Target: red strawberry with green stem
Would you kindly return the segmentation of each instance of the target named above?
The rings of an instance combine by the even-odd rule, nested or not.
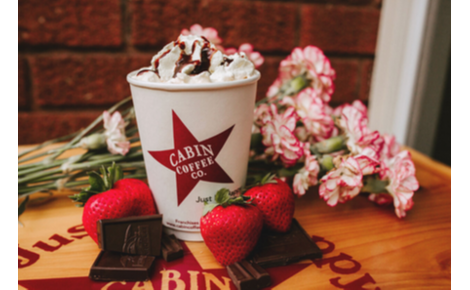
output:
[[[206,204],[203,215],[200,220],[201,233],[205,243],[218,262],[224,266],[229,265],[242,260],[247,257],[255,246],[261,233],[263,221],[261,212],[254,206],[246,201],[248,198],[242,196],[238,197],[230,197],[230,191],[224,188],[218,191],[214,198],[216,203]]]
[[[97,243],[97,237],[96,222],[101,219],[110,219],[133,216],[140,216],[157,214],[152,194],[149,188],[143,181],[136,179],[123,179],[123,173],[121,168],[114,164],[106,170],[103,166],[101,169],[102,176],[95,172],[88,172],[90,185],[81,192],[69,197],[74,201],[83,203],[78,206],[84,206],[82,218],[83,224],[85,229],[92,239]]]
[[[295,203],[294,195],[290,187],[286,183],[279,179],[274,177],[274,175],[266,175],[261,181],[259,185],[253,187],[246,191],[243,195],[251,197],[251,202],[256,205],[262,213],[265,227],[270,230],[283,233],[289,231],[294,213]]]

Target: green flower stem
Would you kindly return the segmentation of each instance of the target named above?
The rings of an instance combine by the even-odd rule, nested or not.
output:
[[[57,186],[55,182],[49,182],[51,183],[46,183],[39,185],[22,188],[18,189],[18,194],[24,196],[23,194],[31,192],[37,192],[51,189],[55,189]]]
[[[129,142],[132,144],[140,141],[140,137],[136,137],[129,139]]]
[[[117,155],[110,153],[104,153],[102,154],[96,154],[87,159],[90,161],[99,160],[105,158],[111,157]],[[126,156],[130,156],[129,155],[138,151],[141,150],[141,146],[137,146],[130,148],[130,149]]]
[[[133,162],[126,162],[116,163],[123,168],[145,168],[145,164],[144,161],[137,161]]]
[[[48,176],[41,178],[37,179],[33,182],[37,183],[36,182],[40,183],[38,182],[43,182],[47,181],[56,180],[70,176],[69,174],[60,174],[62,175],[56,175]]]
[[[116,155],[98,160],[94,161],[85,162],[77,164],[73,164],[69,167],[71,171],[77,170],[90,169],[94,169],[95,167],[99,167],[102,165],[109,163],[121,161],[126,160],[130,160],[130,159],[143,156],[143,152],[135,152],[131,153],[126,155],[127,156]]]
[[[48,170],[48,171],[37,172],[24,177],[18,179],[18,184],[20,184],[28,182],[32,182],[36,180],[37,179],[52,175],[62,173],[62,169],[59,168],[59,169]]]
[[[25,193],[20,194],[18,195],[18,199],[29,196],[35,193],[39,192],[46,191],[54,189],[56,189],[56,185],[55,183],[51,183],[51,184],[46,185],[42,187],[39,189],[34,189]]]
[[[40,153],[21,160],[19,160],[19,163],[25,162],[31,160],[44,156],[49,155],[55,152],[57,150],[51,150],[49,151]],[[18,169],[24,169],[30,167],[35,166],[38,162],[34,163],[20,165],[19,164]]]
[[[32,163],[20,165],[18,166],[18,170],[22,170],[27,169],[34,167],[38,165],[38,162],[34,163]]]
[[[116,162],[124,160],[143,156],[141,152],[135,152],[125,156],[115,155],[97,160],[93,161],[79,163],[71,164],[69,168],[71,171],[87,169],[93,169],[99,167],[104,164],[113,162],[114,161]],[[39,178],[41,178],[55,174],[62,173],[62,169],[58,168],[60,169],[55,169],[41,172],[37,172],[29,175],[25,177],[17,179],[19,184],[33,181]],[[60,159],[63,160],[68,160],[66,159]]]
[[[288,168],[282,168],[277,171],[279,177],[291,177],[295,176],[298,172],[304,165],[304,163],[298,163],[293,166]]]
[[[51,158],[53,160],[57,158],[60,155],[67,150],[72,148],[76,143],[80,141],[83,136],[84,136],[91,130],[100,122],[102,121],[103,117],[102,113],[101,115],[92,122],[88,127],[83,130],[68,143],[64,146],[60,148],[60,150],[52,155]],[[112,113],[120,107],[125,104],[131,100],[131,97],[127,97],[109,109],[108,111],[110,114]]]
[[[147,174],[141,173],[137,173],[135,174],[124,176],[124,179],[130,178],[137,179],[145,179],[147,178]]]
[[[62,160],[57,160],[52,163],[48,165],[44,165],[40,163],[35,166],[35,167],[19,171],[18,172],[18,176],[20,176],[33,173],[40,171],[47,170],[45,169],[53,168],[59,166],[64,163],[68,159],[60,159]]]
[[[363,182],[364,186],[361,188],[361,192],[376,193],[385,193],[387,192],[386,187],[388,186],[389,182],[388,180],[382,180],[375,178],[372,176],[368,176]]]
[[[284,98],[282,97],[293,95],[301,91],[310,85],[311,81],[311,80],[307,79],[305,75],[298,75],[283,85],[280,89],[278,94],[272,102],[272,103],[276,103],[281,100]],[[257,107],[262,104],[268,102],[268,98],[263,98],[263,99],[257,102],[256,102],[255,106]]]
[[[18,195],[19,199],[30,195],[41,191],[52,190],[57,190],[57,185],[55,182],[51,183],[50,183],[42,185],[43,186],[30,187],[29,190],[24,193]],[[88,185],[90,181],[86,180],[80,180],[78,181],[70,181],[66,183],[65,183],[64,187],[68,189],[74,188],[78,186]],[[130,174],[123,177],[125,178],[146,179],[147,175],[142,173],[138,173],[136,174]],[[77,188],[78,191],[81,188]]]
[[[138,132],[138,128],[135,126],[133,127],[132,127],[127,130],[126,131],[126,136],[131,136],[137,133]]]
[[[42,162],[38,162],[37,166],[36,167],[21,171],[18,172],[18,176],[23,176],[23,175],[35,173],[41,171],[59,166],[67,162],[69,158],[62,158],[64,159],[56,160],[50,164],[43,164]],[[86,160],[94,153],[90,152],[88,152],[84,154],[75,162],[79,162],[81,161]],[[22,183],[19,180],[18,183]]]
[[[345,142],[346,141],[344,136],[336,136],[312,145],[311,151],[312,153],[316,153],[316,151],[324,154],[331,153],[345,149],[347,149]]]
[[[49,145],[63,141],[74,137],[75,136],[81,132],[80,131],[64,136],[51,140],[45,142],[39,145],[28,150],[26,150],[17,155],[19,159],[29,153],[33,152]],[[23,160],[19,160],[19,162],[21,162],[25,161],[24,158]]]

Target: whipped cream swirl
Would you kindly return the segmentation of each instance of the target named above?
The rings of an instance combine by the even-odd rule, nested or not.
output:
[[[177,40],[168,44],[152,58],[150,67],[145,67],[139,70],[133,78],[144,81],[153,82],[178,83],[198,83],[223,82],[244,79],[250,77],[255,73],[255,69],[254,65],[243,52],[234,54],[229,56],[225,55],[203,36],[187,35],[180,35]]]

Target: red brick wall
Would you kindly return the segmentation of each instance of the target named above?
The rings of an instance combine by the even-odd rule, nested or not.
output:
[[[106,108],[130,94],[125,77],[128,72],[148,65],[151,58],[163,45],[175,39],[183,28],[188,28],[195,23],[217,29],[225,47],[235,46],[248,41],[265,56],[265,63],[260,69],[262,76],[259,85],[258,98],[262,98],[276,76],[279,63],[296,46],[316,45],[325,51],[337,73],[336,88],[332,103],[349,102],[357,98],[367,102],[380,14],[380,0],[305,0],[290,1],[160,0],[19,0],[18,44],[19,48],[18,73],[19,144],[35,143],[70,133],[88,124]]]

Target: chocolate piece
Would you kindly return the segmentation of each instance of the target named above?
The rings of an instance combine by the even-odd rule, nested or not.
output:
[[[229,275],[236,287],[240,290],[254,290],[263,288],[268,287],[271,283],[271,279],[268,273],[263,269],[259,266],[253,263],[246,260],[241,260],[243,261],[235,263],[226,267]]]
[[[183,249],[177,238],[173,235],[169,235],[163,232],[162,241],[162,253],[163,257],[167,262],[175,260],[183,257],[184,253]]]
[[[299,224],[296,219],[293,219],[290,231],[283,234],[263,231],[257,244],[252,253],[252,261],[262,267],[272,267],[286,265],[305,259],[313,259],[322,258],[322,252],[311,238]]]
[[[89,278],[96,281],[144,281],[150,279],[152,273],[155,257],[151,256],[135,255],[130,255],[105,251],[101,251],[92,266],[89,274]]]
[[[162,223],[162,215],[150,215],[148,216],[140,216],[115,219],[106,219],[97,221],[98,245],[103,250],[130,254],[145,255],[159,256],[161,249]]]

